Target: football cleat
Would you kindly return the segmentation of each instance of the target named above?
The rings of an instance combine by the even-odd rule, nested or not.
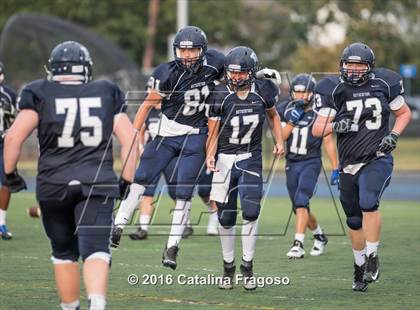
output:
[[[328,242],[328,238],[324,235],[326,234],[316,234],[312,237],[314,237],[314,244],[310,252],[310,255],[313,256],[318,256],[324,253],[325,247],[326,246]]]
[[[364,274],[366,266],[366,263],[361,266],[354,264],[354,277],[352,287],[353,291],[366,291],[368,287],[368,283],[364,280]]]
[[[129,234],[129,236],[131,240],[146,240],[148,237],[148,232],[145,230],[141,229],[141,227],[139,227],[136,232]]]
[[[240,268],[241,273],[243,277],[243,285],[244,289],[248,291],[254,290],[258,287],[257,286],[256,280],[253,274],[253,262],[251,261],[247,262],[249,261],[242,260],[242,262]]]
[[[6,225],[0,225],[0,233],[1,239],[5,240],[9,240],[12,239],[12,233],[8,231],[8,229]]]
[[[230,263],[228,263],[224,261],[224,270],[223,277],[221,281],[218,286],[220,290],[221,289],[225,289],[226,290],[231,289],[233,288],[234,278],[236,267],[234,261],[233,261]]]
[[[124,230],[120,227],[116,226],[113,230],[112,232],[111,241],[111,247],[116,248],[118,248],[123,231]]]
[[[192,227],[190,226],[185,226],[182,236],[182,239],[186,239],[193,234],[194,231]]]
[[[170,267],[171,269],[175,270],[177,266],[176,258],[179,250],[178,246],[173,246],[167,249],[166,246],[162,256],[162,265],[166,267]]]
[[[294,240],[293,244],[291,248],[287,254],[287,257],[290,259],[299,259],[304,257],[305,251],[303,247],[303,243],[298,240]]]
[[[379,263],[379,258],[377,254],[378,253],[371,253],[367,259],[366,264],[365,262],[366,267],[364,271],[364,280],[368,283],[376,282],[379,278],[380,274]]]

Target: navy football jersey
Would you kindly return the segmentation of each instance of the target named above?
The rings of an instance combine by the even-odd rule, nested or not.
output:
[[[203,65],[196,73],[192,73],[185,70],[174,61],[162,64],[156,67],[148,82],[148,88],[156,90],[163,97],[161,111],[162,109],[162,120],[158,135],[165,136],[178,136],[187,134],[194,128],[201,128],[206,127],[207,123],[205,104],[206,99],[215,87],[215,81],[221,78],[223,74],[224,59],[224,55],[214,50],[210,49],[205,53]]]
[[[331,76],[324,78],[317,83],[316,90],[316,107],[319,114],[325,116],[335,116],[335,122],[345,118],[349,118],[353,120],[353,128],[351,132],[343,134],[337,134],[337,140],[340,164],[343,168],[350,164],[367,163],[378,156],[377,152],[379,144],[385,136],[389,134],[389,123],[390,111],[399,109],[404,102],[402,97],[404,90],[401,76],[393,71],[380,68],[382,69],[374,69],[369,80],[361,86],[352,86],[342,81],[339,77]]]
[[[279,89],[270,80],[256,80],[253,84],[247,98],[243,100],[239,98],[235,92],[231,91],[227,85],[223,84],[218,85],[209,97],[207,101],[210,107],[209,114],[209,118],[220,120],[220,125],[218,141],[218,153],[233,154],[261,151],[263,126],[266,110],[272,108],[278,100]]]
[[[25,86],[21,93],[18,105],[20,110],[29,109],[35,111],[39,118],[38,130],[39,150],[38,173],[37,182],[42,184],[46,183],[53,184],[67,184],[71,181],[77,180],[84,184],[107,184],[116,183],[117,179],[113,169],[112,138],[114,115],[125,111],[124,94],[115,84],[105,80],[95,81],[84,84],[72,85],[49,81],[44,79],[35,81]]]
[[[3,141],[3,135],[6,130],[10,127],[15,117],[16,113],[16,92],[11,88],[6,85],[0,84],[0,141]]]
[[[297,124],[292,131],[286,142],[287,147],[286,150],[286,160],[301,161],[321,156],[321,152],[322,138],[317,138],[312,135],[312,128],[316,118],[316,114],[312,108],[311,110],[306,111],[302,119]],[[277,110],[282,120],[286,123],[290,121],[291,112],[295,107],[294,101],[286,101],[288,102],[283,102],[277,105]]]

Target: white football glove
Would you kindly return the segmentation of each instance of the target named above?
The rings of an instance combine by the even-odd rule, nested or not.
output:
[[[263,68],[256,73],[256,77],[259,79],[268,79],[273,81],[276,85],[280,85],[281,83],[281,78],[280,74],[277,70],[268,68]]]

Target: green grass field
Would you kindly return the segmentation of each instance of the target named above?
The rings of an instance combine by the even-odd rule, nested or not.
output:
[[[420,271],[420,208],[418,202],[386,201],[381,206],[384,221],[382,242],[380,251],[382,275],[379,282],[371,285],[365,294],[351,291],[352,269],[352,251],[346,236],[331,236],[326,255],[319,257],[306,256],[303,260],[293,261],[287,259],[285,255],[292,241],[293,224],[289,228],[286,236],[280,236],[284,231],[290,210],[288,200],[269,198],[265,202],[260,225],[261,236],[257,243],[257,251],[254,268],[257,276],[277,276],[290,278],[290,284],[260,288],[253,292],[246,292],[239,286],[230,291],[221,291],[215,286],[161,285],[140,285],[130,286],[127,282],[128,275],[137,274],[141,279],[144,274],[166,275],[170,274],[175,278],[182,273],[188,276],[213,274],[220,275],[222,271],[220,242],[218,237],[193,236],[182,242],[178,260],[178,269],[174,272],[160,266],[160,260],[168,228],[160,225],[152,228],[150,233],[157,233],[146,241],[132,241],[125,236],[119,249],[113,252],[113,259],[108,297],[108,309],[348,309],[352,308],[373,309],[420,309]],[[10,241],[0,241],[0,309],[59,309],[50,260],[49,242],[44,233],[40,221],[26,216],[25,209],[34,203],[34,196],[30,194],[19,194],[13,198],[8,215],[8,224],[15,237]],[[327,233],[339,234],[341,230],[336,213],[330,200],[313,199],[312,209]],[[156,224],[168,223],[170,202],[164,197],[156,214]],[[197,221],[199,213],[205,209],[200,202],[194,201],[192,221]],[[239,236],[237,242],[237,263],[241,257]],[[308,233],[306,244],[307,253],[312,243]],[[195,231],[202,234],[205,227],[197,227]],[[86,310],[86,300],[82,296],[82,304]],[[203,226],[207,220],[206,215],[203,219]]]

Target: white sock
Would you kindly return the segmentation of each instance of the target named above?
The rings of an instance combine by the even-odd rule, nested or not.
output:
[[[376,256],[378,248],[379,244],[379,241],[375,242],[370,242],[366,241],[366,256],[368,257],[371,255],[369,254],[375,253]]]
[[[138,205],[145,190],[145,186],[134,183],[130,185],[130,191],[126,199],[122,201],[119,208],[114,222],[116,226],[123,228],[129,221]]]
[[[218,225],[218,218],[217,211],[210,210],[211,213],[209,214],[208,227],[217,227]]]
[[[319,224],[318,224],[316,228],[313,230],[312,229],[312,234],[315,235],[319,234],[323,234],[323,232]]]
[[[6,215],[7,211],[5,210],[0,209],[0,226],[3,225],[7,224],[6,223]]]
[[[243,222],[241,238],[242,240],[243,260],[244,260],[248,262],[253,260],[255,252],[256,241],[257,237],[258,229],[258,222],[257,220],[253,221],[249,221],[245,220]]]
[[[91,294],[88,296],[89,302],[89,309],[87,310],[104,310],[106,305],[106,301],[105,296],[98,294]]]
[[[171,228],[170,233],[167,244],[167,248],[174,246],[178,246],[181,240],[184,229],[189,218],[189,213],[191,206],[191,201],[177,200],[176,203],[175,208],[173,212],[173,216]]]
[[[148,229],[150,222],[151,216],[149,215],[145,215],[141,214],[139,218],[140,229],[141,228],[143,230],[148,231]]]
[[[219,224],[218,230],[219,228],[220,241],[221,239],[222,252],[223,258],[225,262],[230,263],[234,261],[235,237],[235,226],[232,227],[227,229],[220,225]]]
[[[187,218],[186,226],[191,227],[192,226],[191,223],[190,218],[190,214],[188,214],[188,220]]]
[[[80,304],[79,300],[74,301],[69,303],[61,303],[60,305],[62,310],[77,310],[79,306],[80,308]]]
[[[355,264],[359,266],[359,267],[363,265],[364,264],[366,260],[366,256],[365,255],[366,249],[360,250],[360,251],[353,249],[354,258],[355,260]]]
[[[295,233],[295,240],[297,240],[301,242],[303,244],[304,242],[305,234],[297,233]]]

